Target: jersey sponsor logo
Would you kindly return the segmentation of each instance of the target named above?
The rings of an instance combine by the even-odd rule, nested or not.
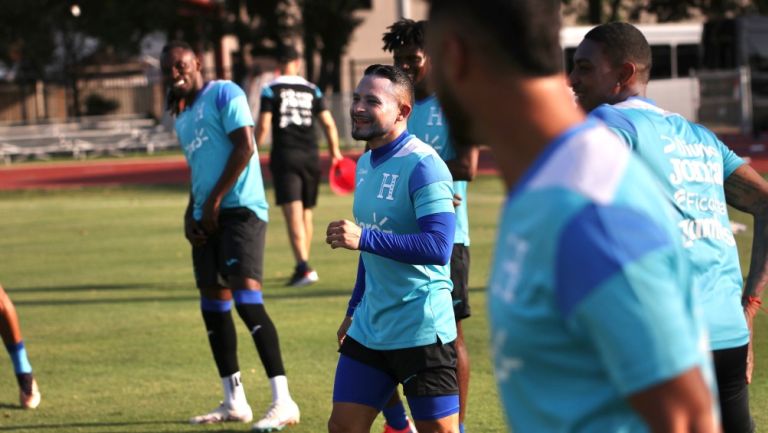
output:
[[[204,142],[208,141],[209,139],[204,128],[199,128],[195,130],[195,137],[188,143],[183,146],[183,149],[189,160],[192,156],[197,150],[203,146]]]
[[[443,149],[444,145],[443,141],[439,139],[442,137],[438,134],[433,135],[435,136],[430,136],[430,133],[425,133],[423,141],[428,144],[438,152],[439,152]]]
[[[693,192],[690,192],[683,189],[679,189],[673,194],[675,204],[682,208],[691,209],[700,212],[715,213],[723,215],[727,215],[727,208],[726,203],[716,198]]]
[[[505,303],[513,303],[515,299],[515,293],[521,277],[523,269],[523,263],[529,250],[529,243],[523,239],[514,234],[509,234],[506,239],[505,255],[502,259],[501,268],[497,275],[492,282],[490,288],[492,296]]]
[[[394,200],[394,192],[399,176],[398,174],[383,173],[382,176],[383,177],[379,192],[378,191],[377,198],[379,199]],[[387,190],[386,197],[384,194],[385,188]]]
[[[280,109],[280,117],[279,128],[285,128],[291,125],[304,126],[312,126],[312,102],[314,97],[311,93],[299,91],[292,89],[280,89],[280,98],[281,102]]]
[[[360,219],[356,219],[356,224],[366,229],[380,231],[384,233],[393,233],[392,229],[387,229],[383,226],[389,221],[389,218],[385,216],[379,220],[377,216],[376,212],[373,212],[373,222],[367,222]]]
[[[711,157],[717,157],[719,154],[718,150],[713,146],[700,143],[686,143],[681,137],[671,137],[662,135],[660,138],[662,142],[666,142],[663,148],[663,152],[667,154],[675,152],[680,155],[683,156],[695,158],[700,158],[704,156]]]
[[[678,185],[684,182],[706,183],[718,185],[723,185],[723,165],[719,162],[706,162],[695,160],[673,158],[669,158],[673,168],[673,172],[669,176],[669,181],[674,185]]]
[[[205,103],[201,102],[197,108],[195,112],[195,120],[196,122],[201,121],[204,117],[204,113]]]
[[[683,246],[689,248],[693,246],[695,241],[703,239],[711,239],[723,242],[729,246],[735,246],[735,240],[729,227],[725,227],[719,220],[712,218],[706,218],[702,219],[685,219],[679,222],[677,226],[681,229],[683,236]]]

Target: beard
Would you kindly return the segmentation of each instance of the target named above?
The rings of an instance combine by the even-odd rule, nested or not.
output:
[[[448,85],[444,84],[441,80],[435,80],[436,93],[444,116],[448,125],[450,135],[454,145],[459,148],[475,147],[480,141],[477,137],[473,138],[471,119],[467,111],[458,100]]]
[[[366,128],[362,128],[356,127],[353,122],[351,134],[354,139],[362,141],[369,141],[376,138],[384,136],[387,132],[383,126],[378,124],[372,124]]]

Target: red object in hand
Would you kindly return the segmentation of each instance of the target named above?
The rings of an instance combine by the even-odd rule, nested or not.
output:
[[[339,195],[345,195],[354,191],[355,187],[355,182],[356,162],[349,158],[345,157],[332,164],[329,175],[329,184],[332,191]]]

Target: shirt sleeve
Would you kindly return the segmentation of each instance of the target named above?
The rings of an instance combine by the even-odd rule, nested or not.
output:
[[[691,312],[689,287],[680,287],[680,272],[687,271],[669,233],[646,215],[630,208],[591,205],[577,215],[563,228],[556,260],[556,303],[570,330],[595,348],[612,381],[625,396],[674,377],[698,364],[701,358],[698,346],[700,337]]]
[[[420,232],[415,234],[400,234],[388,233],[377,230],[363,229],[360,241],[360,250],[381,256],[404,263],[422,265],[446,265],[450,259],[455,231],[455,213],[444,212],[424,216],[418,219]]]
[[[361,256],[358,262],[358,268],[356,280],[351,297],[349,301],[346,316],[348,317],[352,317],[355,310],[361,301],[365,291],[365,270],[364,263]]]
[[[219,87],[216,100],[216,105],[221,115],[224,129],[227,134],[237,129],[247,126],[254,126],[254,121],[245,94],[241,88],[232,82],[226,82]]]
[[[598,107],[590,113],[590,117],[598,119],[604,123],[632,149],[636,149],[638,142],[638,136],[637,131],[633,124],[618,110],[605,104]]]
[[[260,112],[273,112],[274,104],[274,91],[269,85],[265,85],[262,89],[260,97]]]
[[[697,124],[695,127],[704,132],[704,134],[709,135],[716,144],[717,149],[720,151],[723,163],[723,181],[729,177],[732,173],[746,162],[734,152],[727,145],[717,138],[715,134],[702,126]]]
[[[312,109],[314,115],[317,115],[323,111],[328,109],[326,105],[324,96],[321,90],[317,87],[315,87],[314,90],[313,106]]]

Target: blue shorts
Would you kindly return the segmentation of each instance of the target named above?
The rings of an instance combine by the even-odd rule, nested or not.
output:
[[[400,382],[403,386],[403,391],[408,401],[413,418],[417,420],[436,420],[459,412],[458,383],[456,376],[456,353],[453,343],[439,343],[411,348],[392,350],[375,350],[365,347],[347,335],[340,350],[334,385],[333,401],[367,405],[382,410]]]

